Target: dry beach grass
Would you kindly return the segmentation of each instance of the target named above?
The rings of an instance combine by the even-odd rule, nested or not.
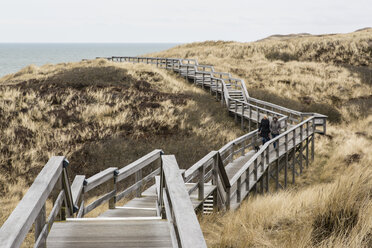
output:
[[[40,67],[30,66],[17,73],[0,79],[0,142],[1,146],[0,161],[1,166],[0,177],[0,223],[4,222],[50,157],[54,155],[64,155],[69,159],[72,172],[71,178],[76,174],[84,174],[90,176],[108,167],[115,166],[122,167],[155,149],[163,149],[165,153],[176,155],[180,167],[187,168],[211,150],[216,149],[244,133],[229,118],[225,109],[208,93],[189,84],[175,75],[151,66],[110,63],[104,60],[52,65]]]
[[[365,29],[354,33],[333,35],[273,37],[256,42],[245,43],[216,41],[186,44],[150,56],[196,58],[203,64],[212,64],[220,71],[229,71],[236,77],[244,79],[251,96],[297,110],[322,113],[329,116],[328,135],[316,138],[316,153],[315,160],[309,168],[297,179],[296,183],[284,191],[250,198],[236,212],[220,213],[201,218],[202,227],[209,247],[372,247],[372,203],[371,199],[372,185],[372,55],[372,29]]]
[[[209,247],[372,247],[372,169],[372,28],[352,33],[325,36],[276,37],[249,43],[225,42],[208,42],[185,44],[151,56],[197,58],[200,63],[213,64],[219,71],[230,71],[234,76],[245,79],[249,92],[252,96],[298,110],[318,112],[328,115],[331,122],[325,136],[317,136],[315,160],[288,190],[250,197],[236,212],[218,213],[200,219]],[[40,67],[30,66],[17,73],[0,79],[0,140],[1,144],[0,167],[0,223],[4,222],[50,156],[64,153],[69,159],[74,173],[91,175],[110,166],[123,166],[156,148],[162,148],[166,153],[175,154],[181,167],[186,168],[213,149],[217,148],[243,133],[227,115],[226,110],[205,92],[187,83],[172,73],[144,65],[116,64],[101,60],[87,62],[50,65]]]

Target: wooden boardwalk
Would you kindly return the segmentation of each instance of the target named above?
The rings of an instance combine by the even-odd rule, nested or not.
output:
[[[1,228],[0,233],[0,247],[19,247],[34,223],[35,247],[189,247],[204,248],[206,244],[196,214],[208,214],[214,211],[236,209],[250,193],[265,193],[273,185],[275,190],[286,187],[289,181],[294,184],[296,175],[300,175],[314,157],[315,133],[324,134],[326,131],[326,116],[314,113],[303,113],[250,97],[243,80],[234,78],[229,73],[217,72],[209,65],[199,65],[196,60],[189,59],[131,57],[112,57],[107,59],[116,62],[146,63],[171,70],[198,86],[208,90],[227,110],[237,123],[248,133],[228,143],[217,151],[212,151],[185,171],[178,168],[177,161],[173,155],[164,155],[161,150],[155,150],[130,164],[121,168],[111,167],[89,178],[82,175],[76,176],[71,185],[68,176],[68,161],[63,157],[52,157],[40,173],[27,193]],[[258,134],[258,125],[265,114],[270,119],[276,116],[281,124],[281,134],[263,145]],[[94,200],[88,198],[88,193],[95,190],[105,184],[106,192]],[[85,216],[102,204],[108,204],[108,209],[93,217]],[[54,200],[53,208],[46,218],[46,203],[49,196]],[[123,197],[130,200],[120,206],[118,203]]]

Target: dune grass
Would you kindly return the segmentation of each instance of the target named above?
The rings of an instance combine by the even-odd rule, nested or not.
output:
[[[0,165],[0,225],[4,222],[50,157],[54,155],[64,155],[70,160],[71,180],[75,174],[92,175],[108,167],[115,166],[121,168],[155,149],[162,149],[167,154],[175,154],[180,168],[188,168],[210,151],[221,147],[227,142],[243,134],[239,127],[232,122],[225,109],[207,92],[193,86],[173,73],[147,65],[137,65],[112,63],[104,60],[43,66],[42,67],[30,66],[15,74],[9,75],[0,79]]]
[[[213,41],[198,43],[192,43],[175,47],[165,51],[151,54],[149,56],[195,58],[202,64],[213,64],[218,71],[231,72],[235,77],[244,79],[249,93],[252,96],[301,111],[307,111],[318,112],[329,116],[329,121],[335,122],[348,121],[371,114],[372,104],[372,28],[348,34],[297,37],[278,40],[266,40],[248,43]]]
[[[164,57],[197,58],[201,64],[213,64],[218,71],[230,71],[234,76],[245,80],[248,91],[251,96],[304,112],[318,112],[328,116],[328,128],[326,136],[317,136],[315,143],[315,160],[296,181],[285,190],[264,195],[252,196],[235,212],[217,213],[200,219],[205,236],[209,247],[372,247],[371,197],[372,187],[372,155],[372,28],[346,34],[312,36],[308,35],[273,37],[256,42],[246,43],[215,41],[186,44],[161,52],[149,55]]]
[[[366,29],[358,32],[326,36],[274,37],[257,42],[248,43],[226,42],[221,41],[185,44],[151,56],[197,58],[200,63],[213,64],[219,71],[229,71],[235,76],[244,79],[251,96],[302,111],[316,112],[328,115],[330,123],[326,136],[317,136],[315,160],[288,190],[250,197],[236,212],[218,213],[199,219],[209,247],[372,247],[372,205],[371,201],[372,183],[371,158],[372,136],[372,29]],[[0,175],[0,223],[4,222],[50,156],[64,153],[69,159],[74,173],[91,175],[110,166],[123,166],[156,148],[162,148],[167,154],[175,154],[182,168],[186,168],[213,149],[217,149],[227,142],[242,134],[220,105],[204,91],[190,85],[172,73],[149,66],[111,63],[101,60],[87,62],[27,67],[17,73],[0,78],[0,128],[1,132]]]

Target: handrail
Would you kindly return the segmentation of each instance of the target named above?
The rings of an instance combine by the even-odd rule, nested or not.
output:
[[[66,168],[69,162],[62,156],[53,156],[47,163],[36,178],[30,188],[17,206],[2,226],[0,230],[0,243],[2,247],[19,247],[22,243],[31,228],[33,223],[35,223],[35,234],[36,248],[44,242],[57,214],[66,208],[61,208],[63,201],[68,211],[67,216],[73,215],[74,209],[71,192],[69,189],[69,182],[67,177]],[[52,211],[46,223],[45,216],[45,204],[50,194],[56,185],[65,189],[60,192],[55,202],[55,206]],[[66,216],[66,212],[62,212],[62,215]],[[61,185],[56,184],[61,181]],[[66,201],[62,200],[65,196]]]
[[[161,205],[165,207],[165,215],[163,212],[163,217],[166,217],[172,228],[171,234],[174,233],[176,237],[174,237],[177,242],[178,247],[185,248],[192,248],[196,247],[200,248],[207,247],[206,243],[197,218],[179,169],[177,162],[174,155],[162,155],[162,172],[160,182],[160,192],[164,192],[159,194],[158,199]]]
[[[155,168],[147,175],[143,177],[142,170],[153,163],[154,161],[159,160],[163,151],[159,149],[155,149],[155,150],[124,167],[120,169],[116,167],[111,167],[94,175],[91,177],[82,181],[81,177],[76,177],[73,183],[74,187],[74,195],[77,195],[75,203],[79,205],[79,211],[77,217],[81,218],[82,217],[97,207],[109,201],[109,208],[115,208],[116,202],[127,196],[136,190],[136,196],[140,196],[144,186],[148,181],[152,180],[155,176],[160,174],[160,168]],[[96,187],[104,183],[111,182],[112,191],[106,193],[87,206],[85,204],[84,194],[85,194]],[[118,191],[118,183],[132,175],[135,175],[135,183],[122,191]],[[83,181],[83,187],[81,190],[81,184]],[[158,167],[160,167],[159,163]]]
[[[286,131],[282,133],[278,136],[273,139],[271,139],[264,144],[257,153],[254,154],[250,159],[250,160],[245,163],[241,168],[234,176],[230,181],[230,182],[232,185],[236,183],[237,179],[245,172],[252,163],[255,160],[260,156],[261,156],[264,151],[269,148],[271,144],[272,144],[281,138],[287,135],[292,132],[298,128],[302,126],[306,123],[309,122],[315,118],[313,117],[310,118],[305,120],[293,127]]]

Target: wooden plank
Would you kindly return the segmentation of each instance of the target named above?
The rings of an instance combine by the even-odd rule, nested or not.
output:
[[[114,209],[110,209],[100,215],[98,218],[117,217],[156,217],[157,215],[155,207],[154,209],[147,208],[149,209],[141,208],[116,208]]]
[[[78,204],[79,199],[83,190],[83,186],[85,178],[85,175],[78,175],[76,176],[75,176],[74,180],[71,186],[71,191],[73,202],[74,204]]]
[[[120,169],[119,170],[117,178],[117,182],[118,182],[133,174],[137,171],[143,168],[151,163],[156,160],[159,159],[161,154],[163,153],[162,150],[157,149],[146,155],[126,166]]]
[[[152,208],[156,207],[156,196],[151,196],[147,197],[135,198],[125,204],[124,203],[124,207],[142,208]]]
[[[75,248],[93,248],[110,247],[114,248],[123,247],[172,247],[169,227],[167,222],[163,220],[114,220],[112,221],[108,220],[102,221],[98,218],[91,221],[71,221],[56,223],[54,227],[51,231],[47,240],[47,248],[62,248],[66,247]]]
[[[87,179],[86,180],[85,192],[89,192],[92,189],[106,182],[114,177],[114,173],[117,169],[117,167],[110,167],[100,172]]]
[[[201,247],[207,247],[204,238],[203,234],[196,216],[185,185],[180,174],[177,162],[173,155],[163,155],[162,160],[164,175],[166,186],[169,196],[169,200],[172,205],[173,215],[177,224],[178,235],[182,247],[188,248]]]
[[[0,244],[5,247],[19,247],[30,229],[40,211],[44,205],[50,193],[53,189],[62,171],[64,156],[55,156],[50,159],[36,178],[30,188],[12,213],[2,226],[0,230]]]

